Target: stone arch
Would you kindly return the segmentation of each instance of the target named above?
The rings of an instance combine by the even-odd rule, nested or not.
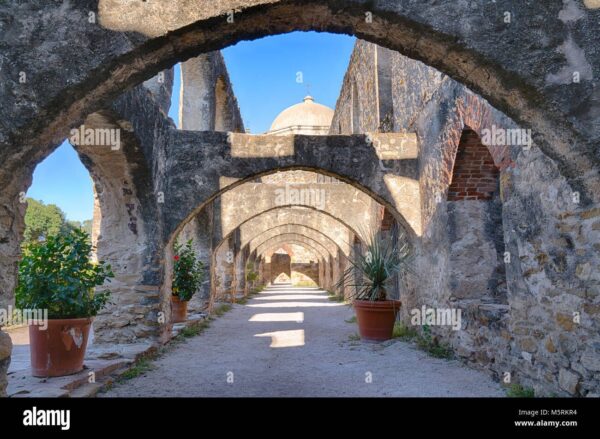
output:
[[[102,342],[134,342],[139,338],[156,337],[158,304],[161,282],[160,259],[162,244],[158,238],[159,226],[153,219],[158,217],[149,176],[141,165],[142,156],[135,157],[136,141],[132,136],[123,136],[119,150],[107,145],[73,145],[92,177],[95,197],[92,241],[96,248],[97,258],[110,264],[116,277],[107,285],[112,292],[110,304],[96,317],[94,324],[95,340]],[[96,113],[89,116],[83,124],[88,129],[121,129],[109,114]]]
[[[48,145],[65,137],[69,122],[80,120],[123,90],[150,77],[178,61],[234,43],[244,38],[253,38],[296,30],[315,30],[353,33],[359,37],[423,61],[470,87],[515,120],[531,127],[539,134],[543,151],[556,159],[566,176],[581,189],[585,200],[594,197],[593,187],[599,183],[591,146],[599,136],[591,115],[599,107],[590,100],[593,87],[570,88],[560,87],[560,75],[551,72],[541,83],[535,72],[568,70],[567,60],[556,60],[559,45],[570,36],[569,29],[561,19],[560,4],[524,4],[513,7],[523,16],[544,15],[544,28],[539,31],[554,37],[544,51],[529,51],[535,33],[527,32],[529,22],[517,22],[501,32],[520,33],[522,38],[497,39],[497,35],[482,33],[479,26],[456,28],[454,18],[457,14],[465,19],[486,16],[494,17],[497,11],[484,11],[487,5],[472,8],[466,5],[430,8],[436,12],[427,14],[428,6],[421,3],[401,6],[391,3],[373,5],[359,0],[343,2],[310,0],[300,3],[289,0],[253,0],[250,5],[242,4],[233,23],[228,23],[229,6],[217,4],[169,5],[168,10],[154,4],[141,5],[133,11],[122,4],[101,0],[97,6],[101,28],[86,27],[87,5],[47,5],[45,13],[38,16],[54,16],[55,27],[34,24],[36,38],[52,43],[58,36],[73,52],[87,55],[76,57],[67,51],[62,55],[71,67],[64,81],[32,81],[31,91],[18,99],[36,100],[36,105],[13,106],[17,94],[10,91],[18,87],[15,79],[7,83],[7,108],[18,108],[13,117],[22,123],[7,124],[5,139],[15,139],[27,154],[36,145]],[[583,80],[594,84],[590,64],[598,64],[598,54],[588,49],[598,28],[594,10],[579,17],[582,32],[577,41],[588,58],[584,64]],[[53,78],[53,65],[34,53],[28,66],[34,77]],[[7,52],[7,58],[19,60],[34,34],[26,34]],[[111,44],[97,46],[93,52],[84,46],[91,40],[107,40]],[[73,26],[66,42],[62,33],[54,32],[57,26]],[[16,62],[7,75],[16,79],[23,63]],[[6,12],[18,24],[18,14],[25,13],[25,9],[17,8]],[[585,100],[590,103],[589,111],[576,113],[576,106]],[[61,102],[65,110],[58,114],[50,110],[55,102]],[[132,42],[126,32],[132,31],[146,36]],[[509,54],[513,52],[527,54],[517,62]],[[5,154],[12,155],[16,150],[8,148]],[[4,159],[7,168],[16,165]],[[365,13],[374,19],[365,21]],[[173,12],[186,10],[185,14]]]
[[[260,256],[263,275],[262,282],[272,282],[277,275],[277,269],[273,270],[273,257],[277,255],[277,250],[281,249],[285,251],[289,262],[289,276],[291,281],[294,282],[294,274],[299,273],[302,277],[307,277],[318,286],[322,279],[321,272],[319,268],[323,259],[312,249],[306,245],[298,243],[291,244],[285,243],[283,244],[276,244]],[[294,245],[301,248],[309,255],[309,262],[303,263],[292,263],[291,259],[294,252],[291,247]],[[267,276],[263,276],[267,270]]]
[[[0,179],[6,189],[2,201],[3,239],[2,259],[14,266],[11,251],[18,240],[19,218],[14,215],[20,179],[25,179],[23,157],[41,157],[65,137],[71,124],[75,125],[126,89],[180,60],[247,38],[297,29],[311,29],[348,32],[422,60],[469,86],[516,121],[534,129],[541,150],[556,163],[560,172],[568,179],[570,189],[581,193],[583,206],[599,198],[598,162],[594,146],[600,136],[594,115],[599,105],[593,94],[598,84],[591,67],[599,64],[600,54],[594,48],[594,35],[598,33],[597,12],[589,11],[577,20],[578,33],[572,35],[572,23],[561,20],[561,2],[547,3],[535,2],[512,5],[519,15],[544,17],[534,31],[526,32],[531,24],[524,20],[489,35],[478,26],[456,26],[455,16],[467,21],[494,16],[491,5],[451,4],[441,7],[434,1],[403,4],[354,1],[341,2],[334,0],[297,2],[282,0],[254,0],[251,7],[240,9],[234,24],[224,23],[230,5],[214,5],[212,11],[206,1],[188,5],[187,14],[173,13],[181,9],[171,3],[166,11],[154,2],[147,2],[131,14],[124,12],[125,3],[99,1],[99,9],[102,26],[86,26],[87,4],[54,4],[45,6],[44,13],[32,14],[30,4],[1,6],[12,31],[21,23],[20,14],[28,14],[34,21],[7,50],[6,58],[16,61],[2,68],[6,75],[2,124],[0,156],[3,166]],[[574,70],[570,60],[563,60],[560,48],[569,41],[583,53],[583,85],[571,86],[560,78]],[[71,67],[56,81],[55,67],[41,51],[49,46],[62,47],[54,59]],[[17,84],[18,73],[25,69],[34,80],[25,88]],[[550,43],[541,50],[532,51],[540,38],[547,38]],[[160,158],[149,167],[157,169],[166,147],[155,154]],[[364,12],[371,12],[375,19],[373,24],[364,20]],[[9,273],[2,285],[12,287]],[[43,45],[31,44],[34,38],[44,41]],[[89,47],[89,41],[107,42]],[[55,32],[70,26],[72,32]],[[539,72],[549,72],[545,78],[538,77]],[[55,111],[60,102],[64,111]],[[131,39],[134,30],[140,32]]]
[[[346,184],[311,184],[310,187],[325,191],[324,203],[278,203],[277,196],[281,191],[285,191],[286,185],[278,185],[255,183],[247,183],[222,194],[223,206],[223,236],[227,235],[244,224],[263,214],[270,213],[275,214],[280,211],[284,215],[294,213],[307,216],[314,214],[334,219],[363,238],[363,229],[367,229],[377,226],[369,213],[377,211],[378,203],[362,191]],[[304,187],[301,185],[291,185],[287,187]],[[327,202],[335,199],[335,203]]]
[[[250,252],[252,252],[264,241],[280,235],[295,234],[304,236],[318,242],[327,249],[330,255],[335,255],[341,250],[334,241],[325,234],[318,230],[303,225],[293,224],[286,224],[271,229],[258,235],[248,242]]]
[[[266,240],[259,245],[256,250],[258,255],[261,255],[274,246],[289,243],[295,243],[304,246],[308,246],[316,252],[316,254],[325,260],[328,260],[331,255],[324,246],[311,238],[298,234],[290,233],[288,234],[283,234],[272,237]]]
[[[269,266],[270,274],[269,279],[269,283],[273,283],[281,274],[285,274],[290,280],[292,278],[291,263],[291,256],[287,253],[277,253],[275,252],[271,254]],[[272,267],[276,267],[275,269]]]
[[[149,114],[154,115],[164,112],[160,102],[146,86],[139,86],[117,99],[111,106],[100,112],[89,115],[80,126],[69,133],[70,140],[92,179],[95,193],[95,203],[93,241],[97,248],[98,257],[112,265],[116,276],[109,286],[113,292],[112,305],[99,315],[95,323],[96,341],[134,341],[139,337],[156,335],[159,291],[161,282],[160,255],[162,247],[158,217],[147,159],[144,153],[144,130],[133,130],[143,124],[143,117],[133,115],[141,106]],[[1,290],[8,293],[0,295],[0,305],[12,302],[16,276],[17,263],[24,226],[25,204],[17,203],[18,208],[6,213],[13,219],[6,231],[11,238],[0,246],[0,256],[6,275],[0,276]],[[21,193],[25,194],[30,184],[35,167],[59,146],[60,142],[47,149],[41,148],[32,156],[23,156],[22,167],[11,179],[1,197],[7,197],[5,206],[13,206]],[[75,135],[84,133],[92,129],[95,140],[77,141]],[[131,324],[136,329],[129,331],[126,327]]]
[[[340,250],[335,241],[320,231],[303,225],[283,224],[277,227],[271,228],[260,234],[254,236],[246,242],[240,242],[239,235],[235,233],[230,234],[220,242],[212,253],[210,267],[211,289],[211,297],[217,297],[227,293],[242,291],[245,287],[245,280],[246,266],[252,254],[258,253],[257,248],[265,241],[283,234],[290,235],[302,236],[313,241],[320,246],[319,248],[337,260]]]
[[[256,216],[252,219],[244,223],[240,227],[240,233],[241,245],[244,246],[251,240],[263,233],[274,228],[287,224],[307,226],[315,230],[319,230],[335,243],[343,253],[347,254],[350,247],[350,235],[353,232],[343,224],[335,219],[319,212],[306,210],[311,215],[299,215],[293,211],[297,209],[287,209],[276,209]]]
[[[171,152],[160,187],[164,187],[165,202],[163,212],[166,239],[170,242],[186,223],[203,209],[207,203],[231,190],[262,176],[280,171],[299,170],[311,171],[334,177],[360,190],[388,208],[410,237],[418,236],[421,232],[420,211],[413,208],[420,200],[417,163],[417,141],[415,135],[392,133],[375,133],[368,136],[256,136],[233,133],[175,132]],[[211,143],[211,149],[200,147],[206,143]],[[182,209],[182,206],[197,206],[189,210]],[[203,175],[203,180],[198,183],[198,174]]]

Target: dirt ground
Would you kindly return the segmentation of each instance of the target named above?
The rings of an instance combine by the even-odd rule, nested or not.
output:
[[[153,369],[140,376],[129,380],[100,395],[104,397],[155,396],[181,397],[186,396],[303,396],[403,396],[446,397],[505,396],[500,386],[483,373],[471,369],[457,362],[434,358],[410,344],[399,341],[391,343],[373,344],[356,341],[357,325],[345,321],[353,316],[352,308],[329,300],[326,292],[317,289],[274,286],[251,299],[244,305],[237,304],[228,313],[212,322],[210,327],[200,335],[189,339],[153,363]]]

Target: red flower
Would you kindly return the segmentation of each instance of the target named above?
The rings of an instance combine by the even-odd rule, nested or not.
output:
[[[180,257],[177,255],[175,255],[174,258],[175,261],[179,261]]]

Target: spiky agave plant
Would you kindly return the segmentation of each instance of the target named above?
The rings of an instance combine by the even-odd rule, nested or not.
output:
[[[336,287],[350,286],[356,289],[350,297],[354,299],[376,301],[388,300],[387,287],[394,276],[399,273],[408,273],[410,269],[410,262],[412,258],[411,248],[402,232],[395,243],[393,239],[384,239],[379,232],[371,232],[366,243],[366,247],[363,251],[348,259],[350,263],[350,267],[346,269]]]

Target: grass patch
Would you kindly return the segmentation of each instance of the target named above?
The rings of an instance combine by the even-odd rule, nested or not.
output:
[[[175,339],[179,338],[180,339],[184,339],[194,337],[200,335],[204,330],[210,326],[211,318],[206,318],[197,323],[183,328]]]
[[[417,331],[405,325],[401,322],[397,321],[394,325],[392,336],[393,338],[397,338],[408,341],[415,339],[418,335]]]
[[[449,359],[453,359],[453,352],[450,347],[444,344],[440,344],[427,340],[422,337],[417,338],[417,345],[422,349],[432,356],[436,358]]]
[[[313,282],[305,280],[301,281],[296,282],[298,283],[293,284],[293,286],[300,287],[317,287],[317,285]]]
[[[419,348],[435,358],[451,359],[455,356],[450,346],[444,343],[440,343],[437,339],[432,336],[430,327],[427,325],[423,325],[421,333],[414,329],[405,325],[401,322],[396,322],[393,331],[393,338],[397,338],[409,342],[415,342]]]
[[[153,369],[150,358],[142,358],[136,362],[133,366],[124,372],[119,378],[119,382],[135,378]]]
[[[245,305],[248,301],[248,296],[246,296],[242,298],[237,300],[236,301],[237,304]]]
[[[357,321],[356,315],[350,318],[351,319],[346,319],[345,322],[350,324],[358,322]]]
[[[213,314],[217,316],[218,317],[220,317],[232,309],[232,305],[227,303],[223,304],[222,304],[214,309]]]
[[[344,297],[340,295],[337,295],[333,294],[335,295],[331,295],[327,298],[331,301],[340,303],[345,302],[345,298]]]
[[[516,398],[532,398],[536,395],[533,388],[526,388],[519,384],[513,384],[506,390],[507,397]]]
[[[350,341],[360,341],[361,339],[360,335],[356,334],[358,333],[353,333],[355,334],[352,334],[348,337]]]

